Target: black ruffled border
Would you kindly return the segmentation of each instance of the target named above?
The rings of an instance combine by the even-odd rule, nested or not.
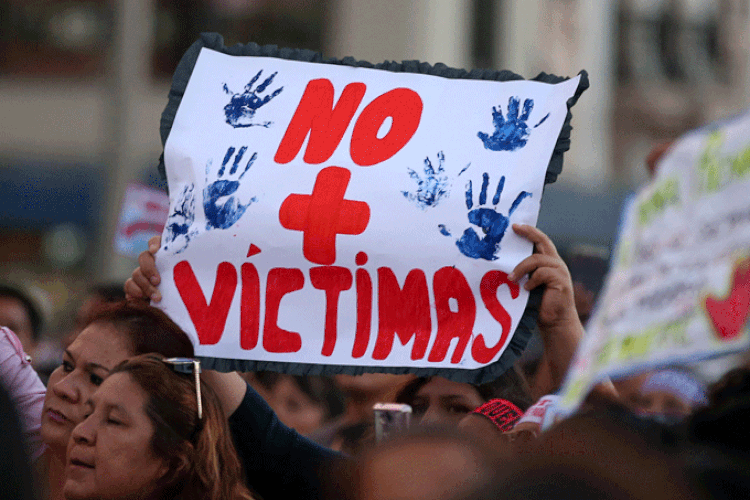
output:
[[[523,80],[521,76],[507,70],[474,69],[469,71],[450,67],[440,63],[434,65],[417,61],[387,61],[377,64],[348,57],[341,59],[325,58],[321,53],[305,49],[278,48],[274,45],[260,46],[254,43],[225,46],[222,35],[215,33],[203,33],[184,54],[175,71],[168,97],[168,102],[161,116],[160,129],[162,145],[166,143],[178,109],[199,54],[203,47],[234,56],[274,57],[289,60],[370,68],[396,72],[417,73],[459,79],[504,81]],[[475,370],[439,368],[382,367],[258,361],[200,357],[204,367],[224,372],[272,370],[298,375],[361,374],[371,372],[379,372],[399,374],[413,373],[419,376],[442,376],[458,382],[481,384],[497,378],[509,368],[521,354],[535,329],[542,290],[536,289],[530,293],[529,302],[508,347],[496,362]],[[571,118],[571,109],[589,86],[588,73],[582,69],[580,82],[573,97],[567,101],[568,112],[549,163],[545,178],[545,185],[555,182],[562,169],[564,152],[570,148]],[[555,84],[570,79],[542,72],[530,80],[544,83]],[[162,179],[166,181],[166,173],[163,154],[159,158],[158,171]]]

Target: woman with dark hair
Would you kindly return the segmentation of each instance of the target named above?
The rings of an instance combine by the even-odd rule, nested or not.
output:
[[[87,417],[73,429],[69,444],[64,493],[66,500],[121,499],[137,498],[163,500],[252,500],[252,496],[244,485],[241,466],[230,437],[226,419],[216,396],[210,387],[200,382],[198,361],[184,358],[164,358],[153,353],[126,360],[118,365],[86,403]]]

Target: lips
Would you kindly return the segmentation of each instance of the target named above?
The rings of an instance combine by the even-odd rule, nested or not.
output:
[[[65,415],[58,411],[51,408],[47,410],[46,414],[49,419],[50,420],[57,423],[67,423],[71,421]]]
[[[80,459],[76,459],[72,458],[70,460],[70,466],[75,467],[94,469],[94,465],[93,464]]]

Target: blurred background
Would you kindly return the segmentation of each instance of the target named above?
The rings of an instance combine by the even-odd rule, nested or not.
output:
[[[571,77],[586,68],[592,84],[574,109],[572,145],[559,181],[547,188],[539,224],[557,243],[588,290],[596,292],[613,244],[623,200],[649,177],[644,161],[654,147],[700,125],[741,112],[750,104],[750,0],[85,0],[0,0],[0,281],[22,285],[41,303],[47,335],[62,336],[72,327],[75,310],[92,284],[112,281],[121,284],[137,264],[135,258],[115,251],[116,227],[127,185],[135,183],[163,190],[155,168],[160,153],[159,118],[167,99],[172,72],[183,53],[202,31],[221,32],[227,45],[250,42],[314,49],[334,57],[352,56],[373,62],[414,59],[456,67],[509,69],[530,79],[541,71]]]

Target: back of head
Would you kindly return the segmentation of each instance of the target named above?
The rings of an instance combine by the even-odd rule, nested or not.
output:
[[[199,414],[194,374],[178,373],[158,355],[148,354],[134,357],[118,365],[111,373],[127,373],[137,385],[147,394],[146,413],[154,426],[152,445],[153,452],[169,464],[169,470],[159,485],[166,499],[195,500],[247,500],[252,498],[243,481],[241,464],[232,443],[227,421],[216,395],[207,385],[201,383],[202,418]]]
[[[135,355],[150,353],[158,353],[166,357],[194,357],[194,347],[188,335],[170,318],[161,310],[141,302],[133,301],[121,301],[102,308],[96,316],[92,318],[91,323],[99,323],[111,325],[127,338]]]
[[[344,488],[332,493],[331,497],[341,498],[342,493],[346,497],[364,500],[396,499],[425,500],[444,500],[471,498],[491,484],[496,464],[496,456],[489,450],[474,441],[453,431],[422,428],[384,442],[362,455],[353,470],[348,471],[351,477],[337,483]]]
[[[25,313],[29,322],[31,341],[36,342],[40,339],[44,325],[43,311],[35,298],[29,293],[21,287],[8,284],[0,284],[0,298],[10,299],[21,306]],[[2,326],[6,326],[18,334],[20,329],[19,325],[3,324]]]

